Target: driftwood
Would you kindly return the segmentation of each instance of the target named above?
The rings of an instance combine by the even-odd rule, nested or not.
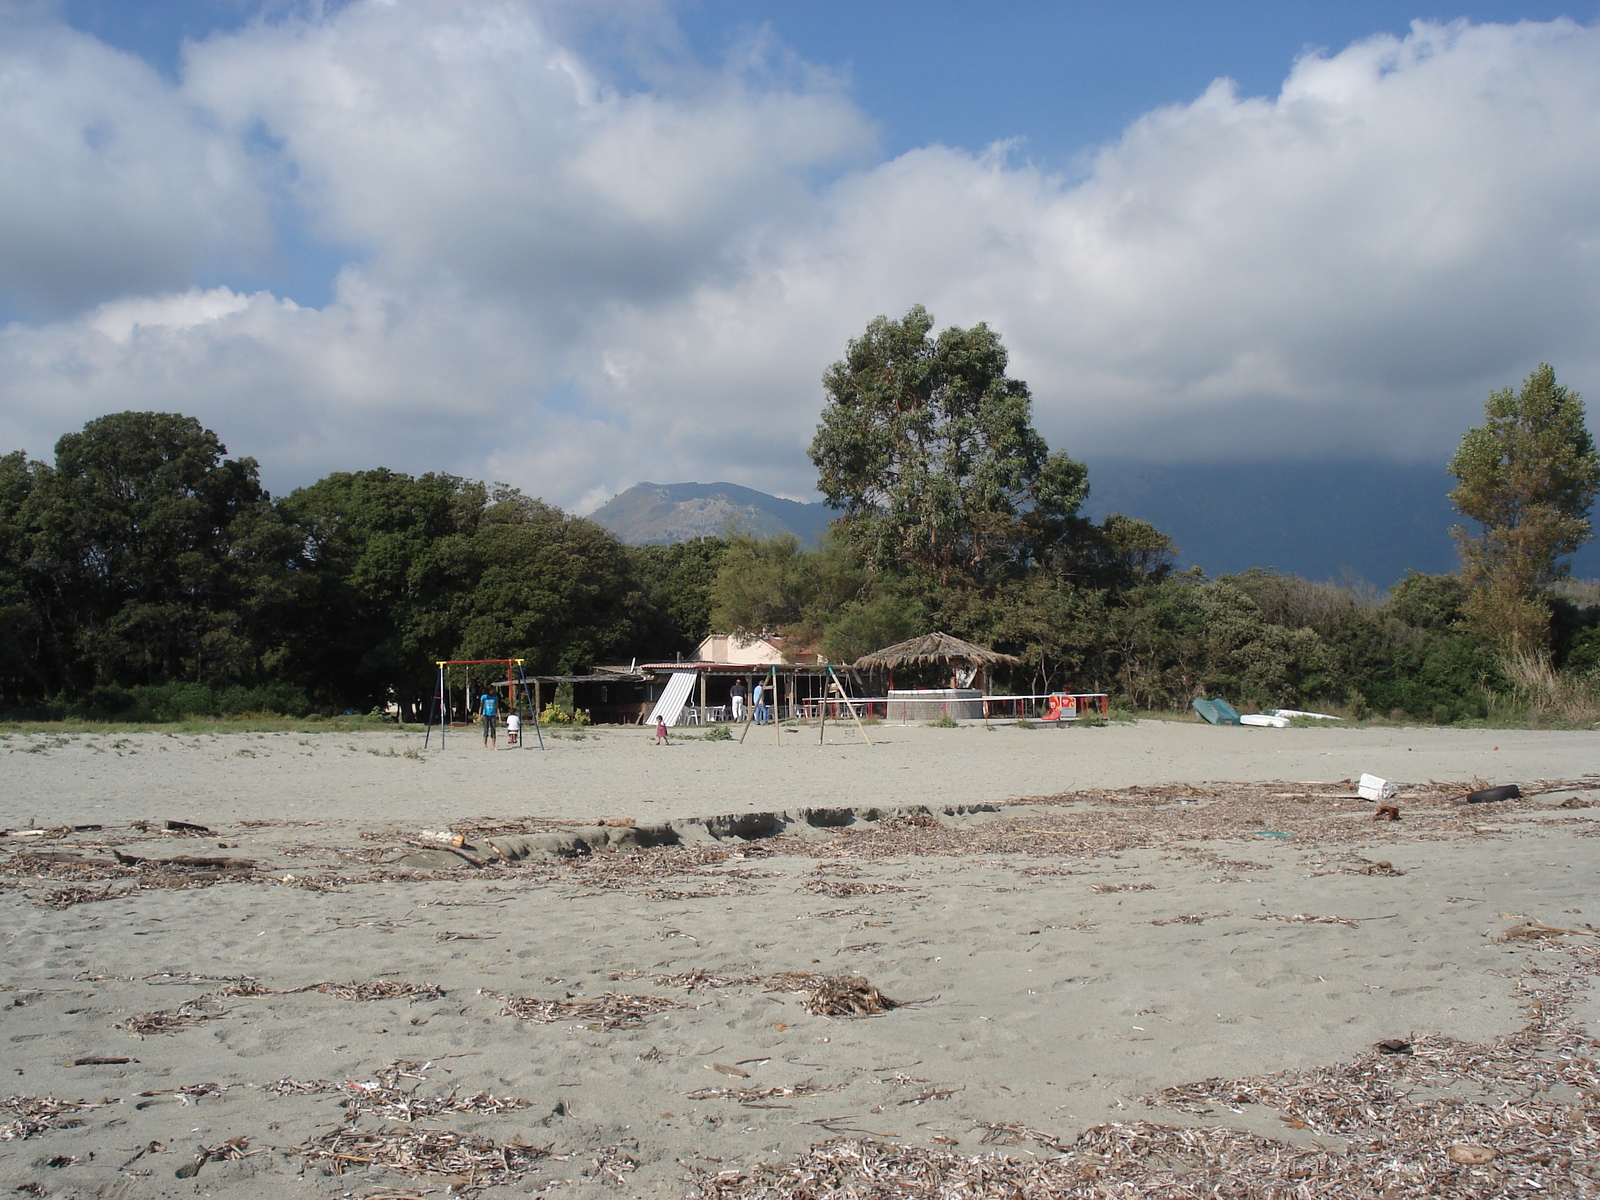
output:
[[[126,854],[113,848],[112,853],[117,863],[127,866],[180,867],[226,871],[230,870],[249,871],[254,869],[256,860],[233,858],[184,855],[161,859],[149,858]]]

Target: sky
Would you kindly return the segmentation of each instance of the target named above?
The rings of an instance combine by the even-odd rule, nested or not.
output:
[[[813,500],[808,447],[824,400],[819,376],[873,317],[924,304],[942,325],[986,322],[1002,335],[1049,444],[1088,461],[1442,464],[1494,388],[1516,385],[1541,362],[1600,402],[1600,28],[1596,3],[1256,3],[790,0],[348,0],[0,0],[0,447],[48,458],[56,437],[105,412],[136,407],[197,415],[279,493],[341,469],[437,470],[507,482],[581,512],[636,482],[725,481]]]

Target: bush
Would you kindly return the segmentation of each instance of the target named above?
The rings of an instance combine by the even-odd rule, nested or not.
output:
[[[586,727],[590,722],[588,715],[582,711],[558,706],[552,703],[541,712],[538,722],[547,726],[569,726],[577,728]]]
[[[958,728],[958,722],[946,715],[924,723],[926,728]]]
[[[1584,631],[1573,640],[1571,648],[1564,665],[1566,670],[1578,674],[1592,673],[1600,669],[1600,628],[1591,628]]]
[[[726,725],[719,725],[710,726],[700,736],[700,740],[711,741],[732,741],[731,729]]]
[[[86,719],[152,723],[176,722],[189,718],[216,718],[263,714],[303,717],[311,712],[312,705],[303,690],[286,684],[245,687],[239,684],[219,689],[203,683],[173,682],[122,689],[115,686],[97,686],[83,701],[62,707],[60,716]]]

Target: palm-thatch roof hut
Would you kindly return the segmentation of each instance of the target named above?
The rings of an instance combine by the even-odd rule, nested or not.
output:
[[[997,665],[1021,663],[1018,658],[941,633],[930,633],[862,656],[851,666],[858,670],[886,670],[889,676],[886,715],[891,721],[898,715],[901,720],[934,717],[949,717],[957,719],[987,719],[987,704],[981,699],[988,691],[983,677],[988,669]],[[897,668],[927,666],[939,663],[949,668],[952,675],[946,688],[894,690],[894,673]]]
[[[899,666],[945,663],[984,667],[1002,664],[1019,664],[1021,659],[968,642],[943,633],[932,633],[907,640],[863,656],[852,664],[857,670],[892,669]]]

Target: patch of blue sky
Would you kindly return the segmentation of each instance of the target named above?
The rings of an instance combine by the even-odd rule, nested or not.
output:
[[[581,421],[601,424],[624,433],[631,433],[631,424],[625,414],[595,403],[587,389],[578,380],[568,377],[547,386],[537,397],[536,413],[546,417],[572,417]],[[536,421],[538,417],[530,414],[529,419]]]
[[[276,177],[272,190],[274,243],[264,258],[245,269],[213,270],[209,287],[221,283],[242,291],[268,290],[303,307],[323,308],[332,297],[336,278],[346,266],[364,264],[369,256],[365,249],[351,243],[326,237],[317,230],[315,214],[307,209],[298,195],[292,160],[282,153],[282,144],[258,124],[245,140],[267,177]]]
[[[880,123],[889,155],[936,143],[973,150],[1007,139],[1021,139],[1021,152],[1046,167],[1063,168],[1088,148],[1113,140],[1134,119],[1153,108],[1193,100],[1217,77],[1231,77],[1244,95],[1274,95],[1296,57],[1308,52],[1335,51],[1374,34],[1404,35],[1413,20],[1507,22],[1567,17],[1588,24],[1600,17],[1600,0],[1243,0],[1186,3],[1173,0],[773,0],[680,0],[669,8],[693,57],[712,65],[765,30],[805,62],[841,70],[861,108]],[[334,13],[351,0],[63,0],[59,12],[71,25],[143,58],[174,80],[181,67],[181,43],[298,13]],[[630,57],[636,48],[626,10],[592,12],[579,41],[613,66],[623,87],[647,89],[651,79]]]
[[[345,266],[362,264],[366,256],[356,248],[322,239],[310,228],[302,210],[289,205],[278,212],[274,230],[275,242],[264,258],[246,267],[215,265],[197,272],[196,286],[207,288],[224,285],[237,292],[251,293],[264,290],[303,307],[324,308],[333,297],[336,279]]]
[[[1406,35],[1413,19],[1509,22],[1567,17],[1590,24],[1600,13],[1596,0],[1341,0],[1337,3],[1249,0],[1185,3],[1166,0],[906,0],[686,0],[677,8],[684,34],[700,56],[713,62],[764,28],[805,60],[847,72],[853,97],[880,126],[886,152],[892,156],[935,143],[977,151],[1000,140],[1021,139],[1016,152],[1049,170],[1067,170],[1087,150],[1115,139],[1130,122],[1154,108],[1191,101],[1219,77],[1232,78],[1243,95],[1275,95],[1296,58],[1308,52],[1332,52],[1376,34]]]

